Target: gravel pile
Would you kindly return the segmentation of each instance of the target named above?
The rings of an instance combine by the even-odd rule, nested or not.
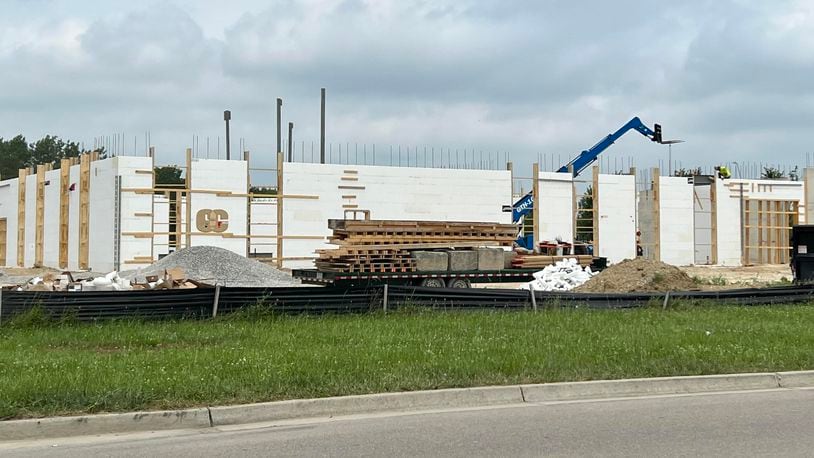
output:
[[[196,246],[177,251],[167,256],[145,268],[120,273],[121,277],[134,281],[144,281],[144,277],[150,275],[163,275],[164,270],[175,268],[183,269],[187,278],[207,283],[227,286],[250,287],[271,287],[300,286],[300,281],[295,279],[291,275],[259,262],[218,247],[206,246]]]
[[[694,281],[685,273],[676,267],[659,261],[647,260],[643,258],[637,258],[633,260],[625,260],[602,271],[582,285],[574,289],[575,292],[651,292],[684,291],[698,289]]]

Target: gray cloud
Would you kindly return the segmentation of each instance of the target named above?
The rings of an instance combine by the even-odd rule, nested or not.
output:
[[[742,158],[759,160],[770,150],[773,157],[799,161],[808,148],[804,134],[814,117],[814,90],[808,82],[814,66],[814,9],[804,1],[759,2],[698,0],[657,7],[645,1],[596,2],[452,1],[277,0],[272,2],[242,1],[240,17],[225,4],[208,0],[193,6],[157,4],[145,7],[119,2],[115,8],[88,3],[71,15],[65,2],[53,0],[53,16],[28,23],[16,3],[17,28],[0,31],[0,65],[15,70],[0,73],[0,137],[23,132],[32,137],[46,133],[87,140],[103,132],[154,132],[154,140],[175,159],[195,134],[214,137],[221,132],[220,110],[233,110],[235,137],[245,137],[255,151],[273,151],[272,125],[275,96],[285,97],[285,116],[296,123],[295,138],[307,142],[318,137],[318,88],[329,89],[329,139],[333,141],[449,146],[513,152],[516,162],[532,162],[540,152],[574,154],[638,114],[648,123],[661,122],[668,134],[689,140],[681,149],[686,160],[707,163]],[[625,139],[609,154],[636,155],[645,167],[664,154],[664,149],[638,138]]]

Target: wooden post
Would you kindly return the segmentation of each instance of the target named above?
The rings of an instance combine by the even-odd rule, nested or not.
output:
[[[593,166],[592,169],[593,178],[592,187],[592,222],[593,244],[593,252],[594,256],[601,256],[600,251],[600,244],[599,223],[600,219],[599,198],[599,184],[600,166]]]
[[[653,188],[654,232],[654,243],[653,247],[654,255],[656,261],[661,261],[661,243],[660,199],[660,172],[659,168],[653,168],[652,172]]]
[[[276,198],[277,208],[277,222],[276,226],[277,230],[276,247],[277,251],[276,256],[276,264],[277,268],[283,268],[283,182],[283,170],[284,158],[282,152],[277,152],[277,194]]]
[[[155,255],[155,199],[156,195],[152,192],[151,197],[151,232],[150,237],[151,241],[151,245],[150,249],[151,253],[150,257],[152,262],[156,260]],[[149,157],[151,158],[151,176],[152,188],[156,189],[155,160],[155,146],[150,146],[148,150]]]
[[[568,167],[568,172],[572,178],[572,194],[571,198],[572,204],[572,244],[576,244],[577,240],[579,219],[578,218],[579,211],[578,210],[578,202],[580,198],[578,195],[576,187],[576,183],[573,179],[573,167],[572,165]],[[575,254],[572,248],[572,255]]]
[[[186,226],[186,246],[187,248],[192,246],[192,212],[191,199],[192,191],[191,193],[192,185],[192,148],[186,148],[186,159],[187,169],[185,178],[186,194],[186,204],[185,208]]]
[[[221,287],[220,283],[215,285],[215,290],[212,311],[212,318],[216,318],[218,310],[219,303],[219,299]]]
[[[62,159],[60,163],[60,208],[59,223],[60,227],[59,238],[59,267],[63,269],[68,269],[69,237],[70,196],[69,186],[70,188],[70,175],[71,159]]]
[[[540,242],[539,237],[540,237],[539,226],[540,205],[539,196],[539,163],[534,163],[533,166],[532,200],[533,204],[532,216],[533,220],[533,236],[534,244],[532,248],[534,252],[538,252],[538,247]]]
[[[745,202],[743,217],[741,219],[742,246],[741,255],[741,265],[745,266],[750,264],[750,249],[751,227],[743,227],[749,225],[751,226],[752,209],[749,201]]]
[[[17,265],[20,267],[25,267],[25,214],[26,178],[28,174],[28,169],[19,169],[18,172],[19,176],[18,183],[18,203],[17,212],[18,216],[17,235]]]
[[[83,154],[80,159],[79,213],[79,268],[86,271],[89,267],[89,196],[91,155]]]
[[[35,203],[35,248],[34,267],[42,267],[43,263],[44,227],[44,192],[46,167],[44,164],[36,165],[36,180]]]

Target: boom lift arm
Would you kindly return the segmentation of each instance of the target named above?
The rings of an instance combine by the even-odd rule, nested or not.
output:
[[[644,124],[638,117],[634,117],[615,132],[610,134],[590,148],[583,151],[569,162],[558,169],[558,173],[568,173],[571,168],[575,178],[596,160],[600,154],[630,130],[635,130],[647,137],[653,142],[662,143],[661,125],[655,124],[652,130]],[[529,192],[512,206],[512,217],[513,223],[518,224],[523,217],[531,213],[533,209],[534,196]],[[533,235],[521,235],[517,241],[518,245],[528,249],[534,249]]]

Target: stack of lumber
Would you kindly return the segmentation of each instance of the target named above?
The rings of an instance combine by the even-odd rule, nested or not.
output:
[[[333,232],[328,242],[337,245],[336,249],[317,250],[319,257],[316,261],[316,267],[323,271],[352,272],[411,272],[415,270],[415,261],[411,256],[411,251],[487,247],[511,246],[516,237],[516,226],[508,224],[469,222],[413,221],[383,220],[329,220],[329,227]]]
[[[552,265],[560,261],[571,258],[575,258],[580,266],[584,268],[585,267],[590,266],[593,260],[593,256],[589,255],[563,255],[559,256],[553,255],[545,255],[530,254],[526,255],[517,255],[512,261],[512,268],[532,269],[543,269],[547,266]]]

